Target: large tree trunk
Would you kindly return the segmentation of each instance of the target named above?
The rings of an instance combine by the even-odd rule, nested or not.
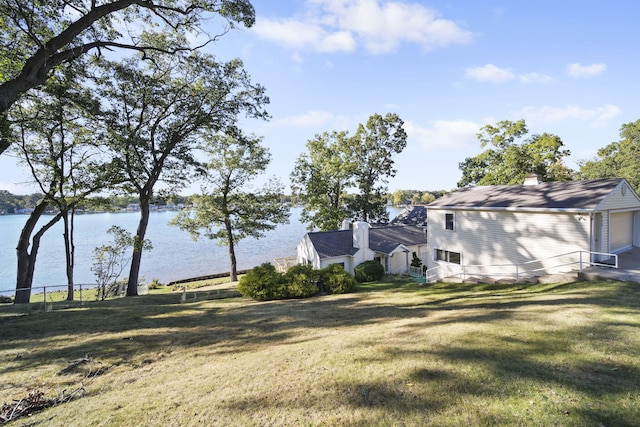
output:
[[[230,262],[230,281],[237,281],[237,263],[235,253],[234,241],[232,231],[233,233],[231,222],[229,218],[225,218],[225,227],[227,235],[228,251]]]
[[[68,288],[67,289],[67,301],[74,301],[74,259],[75,257],[73,236],[75,209],[72,208],[70,212],[63,212],[64,228],[65,255],[66,265],[66,272]]]
[[[15,304],[29,303],[31,292],[31,284],[28,280],[28,274],[30,261],[28,249],[31,241],[31,235],[39,219],[46,209],[48,203],[42,200],[36,207],[27,220],[21,232],[16,249],[17,259],[17,270]]]
[[[48,206],[48,202],[43,200],[36,207],[29,217],[21,232],[19,240],[16,249],[18,265],[17,269],[16,292],[14,300],[15,304],[29,303],[30,299],[36,260],[41,237],[49,229],[62,217],[59,213],[53,218],[34,235],[32,243],[31,240],[31,235],[38,221]],[[28,251],[31,244],[31,252]]]
[[[132,259],[128,281],[126,296],[137,296],[138,294],[137,290],[143,247],[146,231],[148,224],[150,211],[149,210],[151,195],[150,193],[141,193],[139,196],[140,209],[141,215],[135,239]]]

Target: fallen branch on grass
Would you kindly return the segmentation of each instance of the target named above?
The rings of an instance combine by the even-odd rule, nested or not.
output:
[[[46,408],[69,401],[84,391],[84,387],[80,386],[67,395],[65,389],[58,398],[46,398],[45,393],[40,390],[31,390],[25,398],[8,403],[4,403],[0,410],[0,422],[5,423],[16,419],[20,417],[29,415]]]

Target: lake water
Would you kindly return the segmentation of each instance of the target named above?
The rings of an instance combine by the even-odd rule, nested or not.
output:
[[[148,282],[156,278],[162,283],[229,271],[229,260],[226,246],[218,246],[216,242],[205,238],[193,241],[188,233],[167,224],[177,213],[175,211],[151,212],[146,238],[152,241],[153,249],[143,253],[140,273],[141,281]],[[95,284],[95,277],[91,270],[93,249],[112,240],[107,231],[112,225],[117,225],[134,234],[139,220],[139,212],[76,215],[75,221],[75,240],[76,254],[74,280],[76,284]],[[308,230],[299,220],[301,208],[292,208],[289,224],[281,225],[258,240],[249,238],[240,241],[236,247],[237,269],[247,269],[278,258],[295,255],[296,245]],[[43,236],[37,258],[33,287],[60,285],[66,285],[64,245],[62,236],[63,228],[61,221]],[[12,294],[15,287],[17,263],[15,250],[21,230],[27,219],[26,215],[0,215],[0,294]],[[391,207],[389,211],[392,218],[401,210]],[[50,217],[43,217],[39,224],[45,224]]]

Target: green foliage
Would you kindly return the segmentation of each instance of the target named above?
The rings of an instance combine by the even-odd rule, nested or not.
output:
[[[287,284],[288,293],[291,298],[303,298],[312,296],[318,294],[318,288],[317,284],[320,277],[320,272],[316,270],[310,265],[296,265],[291,267],[290,267],[284,276]]]
[[[130,233],[124,229],[118,226],[113,226],[106,232],[113,236],[111,244],[104,245],[94,248],[93,255],[94,262],[90,270],[95,274],[98,291],[96,295],[96,299],[103,300],[116,293],[118,286],[117,280],[127,264],[126,258],[126,254],[128,250],[136,245],[136,238]],[[140,246],[141,250],[151,250],[151,243],[145,239]]]
[[[242,295],[260,301],[310,297],[318,294],[318,283],[322,281],[326,292],[332,294],[340,294],[352,291],[356,284],[356,280],[340,265],[336,264],[331,265],[321,270],[314,270],[310,265],[297,265],[292,267],[284,274],[278,273],[273,265],[269,263],[265,263],[248,271],[239,281],[238,290]]]
[[[260,238],[264,236],[264,232],[275,229],[277,224],[288,223],[289,208],[280,201],[284,188],[277,179],[270,180],[260,189],[249,188],[248,184],[259,175],[264,173],[271,159],[268,149],[260,145],[261,139],[255,136],[247,137],[239,134],[233,135],[217,135],[207,138],[204,149],[209,155],[207,166],[207,186],[205,194],[194,196],[195,209],[182,211],[169,223],[189,232],[194,239],[199,238],[201,234],[229,248],[231,280],[235,282],[237,275],[235,252],[235,244],[246,237]]]
[[[346,131],[319,134],[307,143],[308,152],[298,157],[294,170],[291,174],[291,186],[293,194],[305,205],[301,216],[302,221],[310,223],[310,229],[316,228],[322,231],[336,230],[344,219],[352,219],[366,221],[389,221],[386,209],[387,199],[386,195],[388,178],[394,176],[396,172],[393,168],[393,155],[401,152],[406,147],[406,134],[403,128],[403,121],[395,114],[380,115],[376,114],[370,116],[365,125],[360,124],[352,137]],[[358,190],[356,194],[348,195],[346,191],[354,187]]]
[[[371,115],[365,125],[359,125],[354,136],[350,138],[347,147],[347,156],[354,164],[353,171],[354,183],[359,191],[347,205],[353,219],[369,222],[374,221],[385,222],[389,220],[386,208],[386,195],[388,178],[395,176],[393,156],[402,152],[407,144],[407,136],[403,127],[404,123],[397,114],[388,113],[384,117],[378,114]]]
[[[419,268],[421,265],[422,267],[422,261],[418,256],[416,252],[413,252],[412,255],[411,267],[414,267]]]
[[[346,190],[352,185],[353,165],[347,156],[345,146],[349,143],[346,132],[326,132],[307,142],[308,153],[300,155],[296,161],[294,170],[291,174],[291,186],[294,196],[300,200],[304,205],[300,220],[310,224],[309,229],[317,228],[322,231],[336,230],[344,219],[348,217],[348,212],[346,208]]]
[[[351,292],[354,288],[356,284],[355,278],[348,273],[340,264],[332,264],[321,270],[322,279],[325,285],[325,290],[331,294],[341,294]]]
[[[248,271],[240,280],[238,286],[238,291],[243,295],[259,301],[263,301],[287,298],[287,295],[284,276],[276,271],[274,266],[269,263],[265,263]]]
[[[498,122],[497,126],[485,125],[477,135],[482,147],[491,147],[474,157],[469,157],[459,164],[459,168],[462,172],[462,177],[458,183],[458,187],[463,187],[469,185],[485,185],[522,184],[528,174],[535,173],[543,182],[556,181],[567,181],[573,179],[573,171],[563,164],[563,158],[570,156],[570,151],[563,148],[564,144],[558,136],[546,133],[535,135],[519,144],[515,141],[528,133],[524,119],[514,122],[505,120]]]
[[[361,282],[369,282],[378,280],[382,278],[384,274],[384,268],[380,262],[372,260],[361,263],[355,267],[355,279]]]
[[[640,194],[640,120],[628,123],[622,125],[620,131],[620,141],[612,143],[598,150],[597,157],[591,160],[579,162],[579,178],[584,179],[625,178],[636,191]]]

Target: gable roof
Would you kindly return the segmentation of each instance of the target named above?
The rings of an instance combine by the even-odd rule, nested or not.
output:
[[[369,248],[374,251],[385,254],[389,254],[395,250],[399,245],[410,246],[422,244],[426,244],[426,237],[423,229],[413,226],[383,226],[385,227],[369,228]],[[343,256],[354,256],[359,250],[353,246],[353,230],[339,230],[338,231],[310,232],[307,234],[320,258],[327,258]]]
[[[359,250],[353,246],[353,237],[352,230],[338,230],[336,231],[312,232],[307,233],[307,234],[320,258],[326,258],[349,255],[354,255]]]
[[[424,230],[415,226],[389,226],[385,227],[375,228],[370,229],[369,242],[370,249],[376,252],[387,254],[391,254],[399,245],[410,246],[426,244],[426,236]]]
[[[428,208],[443,209],[503,209],[568,210],[592,211],[625,179],[619,178],[607,179],[541,183],[536,185],[504,185],[473,187],[463,188],[448,194],[428,205]]]
[[[411,205],[405,207],[401,213],[397,215],[394,219],[389,222],[390,225],[402,225],[427,226],[427,211],[426,206],[420,205]]]

